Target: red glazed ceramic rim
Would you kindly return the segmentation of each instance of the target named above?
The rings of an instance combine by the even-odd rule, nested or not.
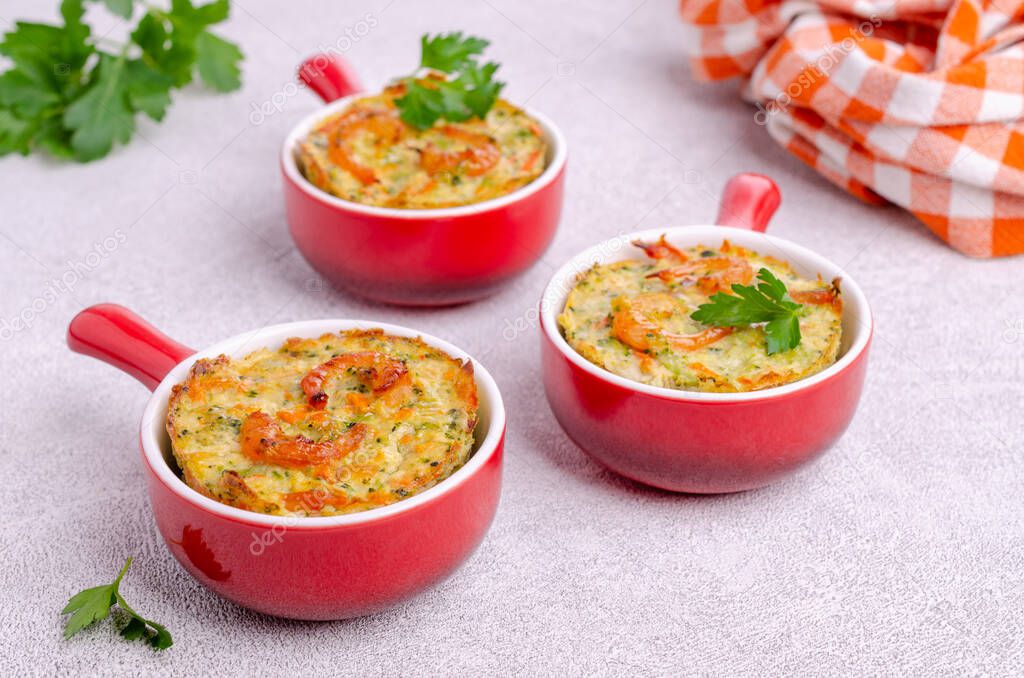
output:
[[[471,360],[471,356],[455,346],[438,338],[401,326],[362,320],[334,320],[329,319],[280,324],[235,336],[190,356],[171,370],[154,391],[143,414],[140,436],[144,456],[148,465],[167,487],[187,501],[217,515],[240,522],[264,526],[283,526],[289,529],[332,528],[381,520],[423,505],[450,491],[481,469],[495,453],[504,434],[506,419],[501,395],[493,378],[479,362],[472,360],[479,398],[479,416],[474,453],[464,466],[432,488],[393,504],[356,513],[326,517],[271,516],[228,506],[203,495],[190,487],[174,472],[167,461],[170,457],[170,443],[164,427],[171,388],[185,379],[190,368],[199,358],[213,358],[223,353],[237,358],[264,347],[276,347],[289,337],[312,338],[340,330],[381,328],[387,333],[407,337],[416,337],[458,359]]]
[[[640,231],[618,236],[591,247],[574,257],[555,273],[546,287],[540,304],[541,325],[548,338],[573,364],[597,377],[629,390],[673,400],[693,402],[748,402],[780,397],[810,388],[831,378],[843,370],[861,355],[868,345],[873,331],[873,320],[867,300],[858,284],[842,268],[814,252],[793,242],[754,231],[715,225],[699,225]],[[595,263],[607,263],[630,259],[644,260],[642,252],[630,244],[635,240],[656,241],[663,233],[672,244],[685,247],[703,244],[715,247],[725,238],[736,244],[790,262],[800,275],[813,277],[820,273],[826,281],[840,276],[844,303],[843,318],[843,336],[839,359],[833,365],[810,377],[784,385],[758,391],[735,393],[710,393],[678,390],[647,385],[616,375],[586,360],[569,345],[559,331],[556,320],[577,277]]]
[[[565,166],[567,157],[566,143],[562,134],[549,118],[531,109],[523,109],[541,125],[548,145],[547,166],[540,176],[528,184],[504,196],[464,206],[434,209],[400,209],[364,205],[336,197],[314,186],[299,171],[294,154],[298,141],[307,135],[316,123],[348,106],[351,101],[367,95],[363,93],[342,98],[323,106],[300,121],[287,136],[282,147],[281,162],[286,176],[312,198],[342,210],[373,216],[419,220],[430,220],[463,216],[500,208],[518,201],[540,190],[554,181]]]

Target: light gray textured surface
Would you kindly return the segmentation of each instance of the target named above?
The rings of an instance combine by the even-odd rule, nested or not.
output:
[[[244,90],[224,97],[193,89],[180,93],[164,125],[142,122],[136,141],[88,167],[18,157],[0,162],[4,217],[0,222],[1,318],[6,322],[45,295],[48,285],[119,229],[126,237],[69,291],[38,308],[30,328],[3,337],[0,442],[0,564],[0,663],[20,674],[88,673],[248,674],[605,673],[1019,673],[1024,652],[1024,474],[1021,413],[1024,370],[1024,260],[971,261],[951,251],[905,213],[860,205],[774,146],[730,85],[699,85],[686,72],[674,2],[413,2],[323,3],[244,0],[224,30],[247,53]],[[408,325],[451,340],[479,357],[498,380],[510,409],[504,492],[496,522],[476,556],[443,586],[387,614],[341,623],[298,623],[261,617],[222,601],[194,582],[168,554],[152,523],[135,439],[147,391],[131,378],[64,348],[64,327],[78,308],[110,299],[131,306],[179,340],[198,347],[265,323],[323,317],[365,317]],[[785,199],[771,230],[822,252],[856,275],[873,304],[878,328],[862,408],[844,439],[817,464],[772,488],[728,497],[686,497],[645,489],[612,476],[584,457],[557,427],[540,389],[533,307],[554,267],[581,248],[621,231],[709,221],[718,209],[714,196],[730,175],[747,169],[776,177]],[[317,278],[293,249],[284,222],[276,154],[287,128],[318,105],[310,93],[289,87],[296,62],[319,45],[331,44],[370,13],[376,25],[347,52],[371,85],[412,67],[420,32],[461,28],[490,37],[512,99],[541,109],[561,125],[571,144],[569,190],[561,231],[541,263],[510,288],[483,302],[434,312],[379,307],[309,284]],[[173,630],[176,646],[163,654],[117,639],[106,623],[64,643],[58,611],[71,593],[108,580],[129,553],[137,561],[123,588],[129,601]],[[4,0],[0,18],[39,17],[52,3]],[[251,105],[283,100],[282,108],[259,122]],[[123,30],[98,17],[101,29]]]

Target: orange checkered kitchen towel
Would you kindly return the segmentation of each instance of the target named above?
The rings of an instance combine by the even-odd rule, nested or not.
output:
[[[747,78],[745,95],[757,104],[756,118],[780,144],[829,179],[867,202],[893,202],[911,211],[936,234],[965,255],[983,257],[1024,253],[1024,0],[681,0],[680,9],[687,29],[693,69],[702,79]]]

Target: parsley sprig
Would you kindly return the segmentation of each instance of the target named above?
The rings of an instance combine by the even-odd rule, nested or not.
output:
[[[0,54],[8,58],[12,66],[0,74],[0,156],[16,152],[24,155],[41,148],[60,158],[73,158],[84,163],[108,155],[115,142],[127,143],[135,130],[135,115],[140,112],[161,122],[171,101],[170,92],[191,82],[196,71],[207,86],[224,93],[241,87],[239,64],[243,55],[237,46],[210,32],[209,27],[228,19],[229,0],[218,0],[197,6],[190,0],[171,0],[169,10],[146,5],[126,44],[111,44],[106,38],[94,37],[83,19],[87,2],[99,0],[63,0],[60,5],[61,25],[20,21],[0,39]],[[108,10],[123,19],[131,21],[138,3],[133,0],[101,0]]]
[[[112,606],[116,605],[128,615],[128,621],[120,630],[121,636],[128,640],[142,638],[155,649],[162,650],[171,647],[173,643],[171,635],[164,626],[141,616],[130,607],[119,592],[119,586],[133,559],[129,557],[114,581],[110,584],[86,589],[74,595],[62,611],[62,614],[71,614],[65,625],[63,638],[68,639],[86,627],[109,616]]]
[[[493,79],[500,65],[494,62],[478,63],[477,58],[490,43],[485,39],[469,36],[458,31],[434,36],[426,34],[421,37],[421,67],[413,74],[402,79],[406,88],[405,94],[395,101],[403,121],[418,129],[428,129],[441,118],[453,122],[459,122],[474,117],[483,118],[495,103],[505,83]],[[424,71],[444,73],[442,78],[422,78]]]
[[[756,276],[760,282],[755,286],[732,284],[732,295],[719,292],[710,298],[710,303],[700,305],[690,318],[707,325],[726,327],[739,327],[763,323],[768,355],[790,350],[799,345],[801,338],[799,322],[801,305],[790,298],[785,285],[766,268],[761,268]]]

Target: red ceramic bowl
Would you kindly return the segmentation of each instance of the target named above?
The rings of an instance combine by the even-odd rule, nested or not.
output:
[[[239,335],[197,353],[172,340],[123,307],[105,303],[85,310],[73,319],[67,335],[71,349],[104,360],[133,375],[153,391],[142,418],[140,442],[156,524],[172,554],[192,576],[219,595],[238,604],[269,615],[310,620],[342,619],[373,613],[406,600],[450,575],[480,543],[494,516],[500,493],[505,414],[500,394],[488,371],[474,361],[480,414],[475,453],[463,467],[435,487],[391,505],[358,513],[333,517],[287,517],[263,515],[221,504],[193,490],[179,477],[164,427],[171,387],[183,380],[195,359],[226,354],[238,357],[264,346],[278,345],[290,336],[313,337],[341,329],[379,327],[395,335],[416,336],[458,358],[469,359],[468,355],[451,344],[406,328],[374,322],[343,320],[322,320],[282,324]]]
[[[345,108],[361,89],[348,66],[334,58],[322,55],[307,61],[298,73],[328,104],[299,123],[284,140],[281,157],[287,217],[294,242],[312,267],[333,284],[369,298],[395,304],[432,306],[462,303],[484,297],[529,268],[539,259],[552,239],[560,217],[567,154],[565,139],[551,121],[535,111],[527,111],[541,124],[548,144],[547,168],[535,181],[507,195],[472,205],[440,209],[411,210],[368,206],[336,198],[308,182],[299,171],[294,154],[297,143],[322,119]]]
[[[778,190],[768,178],[750,174],[735,177],[727,188],[719,218],[720,225],[691,226],[636,232],[599,244],[578,255],[553,275],[541,301],[543,382],[551,408],[566,433],[589,455],[615,472],[645,484],[673,491],[697,493],[720,493],[759,488],[787,475],[821,454],[841,436],[855,413],[864,380],[873,325],[869,306],[858,284],[837,265],[800,245],[762,233],[779,200]],[[578,274],[594,263],[645,257],[629,243],[635,239],[654,240],[663,234],[676,246],[717,245],[723,239],[789,261],[804,276],[842,277],[844,305],[840,357],[834,365],[804,380],[761,391],[742,393],[700,393],[649,386],[620,377],[590,363],[568,346],[555,321]]]

